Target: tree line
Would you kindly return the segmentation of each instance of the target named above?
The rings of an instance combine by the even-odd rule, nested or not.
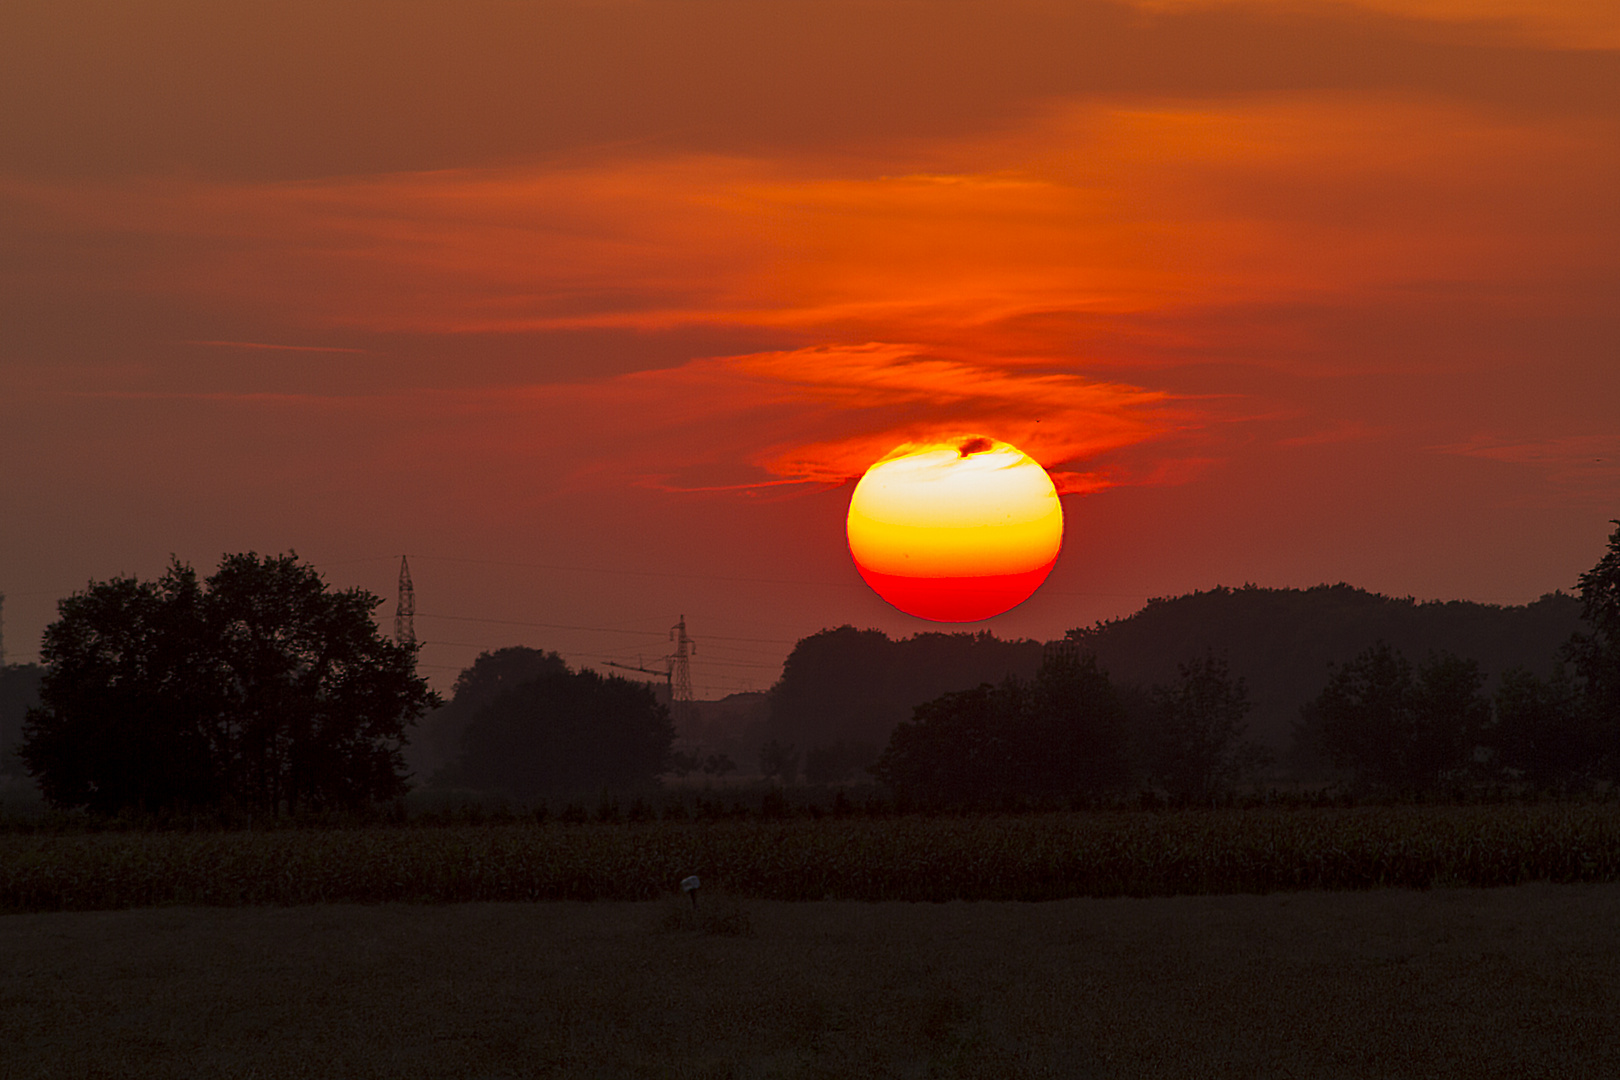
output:
[[[1182,802],[1217,798],[1270,763],[1271,753],[1248,738],[1249,693],[1246,682],[1212,651],[1178,664],[1176,678],[1147,689],[1118,689],[1087,646],[1094,636],[1077,632],[1047,657],[1031,681],[1011,674],[1000,682],[943,694],[915,708],[911,719],[898,725],[872,772],[895,791],[916,801],[941,805],[985,805],[1016,798],[1087,798],[1141,784]],[[1540,789],[1572,790],[1620,782],[1620,530],[1615,529],[1604,557],[1578,582],[1582,628],[1567,637],[1548,676],[1519,665],[1504,671],[1492,695],[1478,660],[1436,650],[1414,665],[1399,648],[1381,639],[1330,671],[1324,688],[1300,709],[1294,735],[1303,758],[1320,757],[1359,790],[1412,794],[1485,783],[1517,783]]]
[[[400,753],[418,719],[441,703],[415,671],[415,650],[382,638],[371,615],[381,601],[363,590],[334,591],[294,555],[265,557],[229,555],[206,581],[177,560],[157,581],[112,578],[64,600],[43,641],[38,706],[28,711],[17,754],[51,803],[102,812],[227,804],[279,813],[352,806],[398,796],[411,785]],[[1145,685],[1112,677],[1094,631],[1074,631],[1061,643],[1001,642],[987,635],[934,634],[896,643],[875,632],[841,628],[800,641],[770,697],[771,723],[762,740],[760,773],[786,783],[804,766],[812,781],[838,782],[870,776],[917,805],[993,806],[1021,800],[1076,801],[1147,788],[1186,803],[1218,798],[1274,761],[1274,751],[1251,736],[1251,686],[1224,655],[1207,646],[1178,661],[1173,676]],[[1413,663],[1399,646],[1380,639],[1333,668],[1293,723],[1298,755],[1356,787],[1409,792],[1499,780],[1560,789],[1620,780],[1620,532],[1616,528],[1603,559],[1579,579],[1580,624],[1548,671],[1519,665],[1502,672],[1492,693],[1478,660],[1438,649]],[[431,779],[439,786],[503,792],[519,800],[654,787],[669,771],[729,771],[735,764],[675,750],[672,718],[647,685],[570,668],[557,653],[514,647],[483,654],[457,679],[451,700],[427,728],[450,762]],[[852,704],[815,726],[816,686],[824,684]],[[839,673],[848,656],[866,657],[864,678]],[[801,748],[781,735],[817,732],[824,741]],[[910,696],[908,716],[890,720],[896,702]],[[907,668],[907,652],[931,661]]]
[[[1264,750],[1246,738],[1246,717],[1250,708],[1244,681],[1231,675],[1225,661],[1211,653],[1181,666],[1176,682],[1155,687],[1133,709],[1092,655],[1068,645],[1051,649],[1031,680],[1009,675],[999,683],[948,693],[916,707],[910,720],[899,724],[870,772],[903,800],[926,806],[983,808],[1014,804],[1068,802],[1105,798],[1146,782],[1179,802],[1200,802],[1219,797],[1268,759]]]

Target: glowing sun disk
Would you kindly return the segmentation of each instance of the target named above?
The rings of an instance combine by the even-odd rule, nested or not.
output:
[[[880,596],[904,612],[935,621],[979,621],[1003,612],[1028,598],[1045,579],[1060,551],[1064,520],[1054,484],[1041,466],[1014,446],[977,435],[942,442],[903,445],[869,468],[852,494],[846,526],[850,550],[862,577]]]

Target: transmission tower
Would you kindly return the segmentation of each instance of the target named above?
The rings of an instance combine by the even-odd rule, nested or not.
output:
[[[394,625],[394,636],[397,644],[413,648],[416,644],[416,637],[414,629],[414,590],[406,556],[402,555],[398,584],[398,592]]]
[[[678,726],[682,726],[691,720],[695,711],[690,675],[689,658],[695,651],[695,643],[687,637],[685,620],[683,613],[678,623],[671,629],[670,636],[676,643],[675,653],[669,658],[670,667],[671,709]]]

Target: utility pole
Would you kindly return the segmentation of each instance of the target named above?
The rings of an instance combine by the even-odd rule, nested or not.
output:
[[[0,670],[3,670],[5,666],[3,609],[5,597],[3,593],[0,593]]]
[[[394,624],[394,636],[397,644],[409,647],[416,646],[416,637],[414,629],[414,590],[406,556],[402,555],[398,584],[398,591]]]
[[[679,728],[686,730],[694,719],[695,707],[690,677],[689,656],[695,653],[695,644],[687,637],[685,620],[683,613],[679,621],[671,630],[670,637],[676,644],[676,649],[670,660],[671,710]]]

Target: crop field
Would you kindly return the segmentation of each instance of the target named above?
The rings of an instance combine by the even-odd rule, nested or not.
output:
[[[219,906],[357,903],[654,899],[691,873],[734,896],[765,900],[949,901],[1171,896],[1298,891],[1620,881],[1620,805],[1600,804],[1252,809],[1051,814],[995,817],[909,817],[567,824],[529,821],[482,826],[208,832],[13,833],[0,835],[0,911],[100,910],[171,905]]]
[[[1606,1080],[1620,1071],[1620,885],[1531,885],[1500,889],[1383,890],[1015,903],[790,903],[743,899],[730,920],[691,927],[671,903],[345,904],[18,914],[0,917],[0,1076],[10,1080],[78,1080],[86,1077],[387,1078],[647,1077],[686,1080],[967,1077],[1005,1080],[1247,1077]]]

